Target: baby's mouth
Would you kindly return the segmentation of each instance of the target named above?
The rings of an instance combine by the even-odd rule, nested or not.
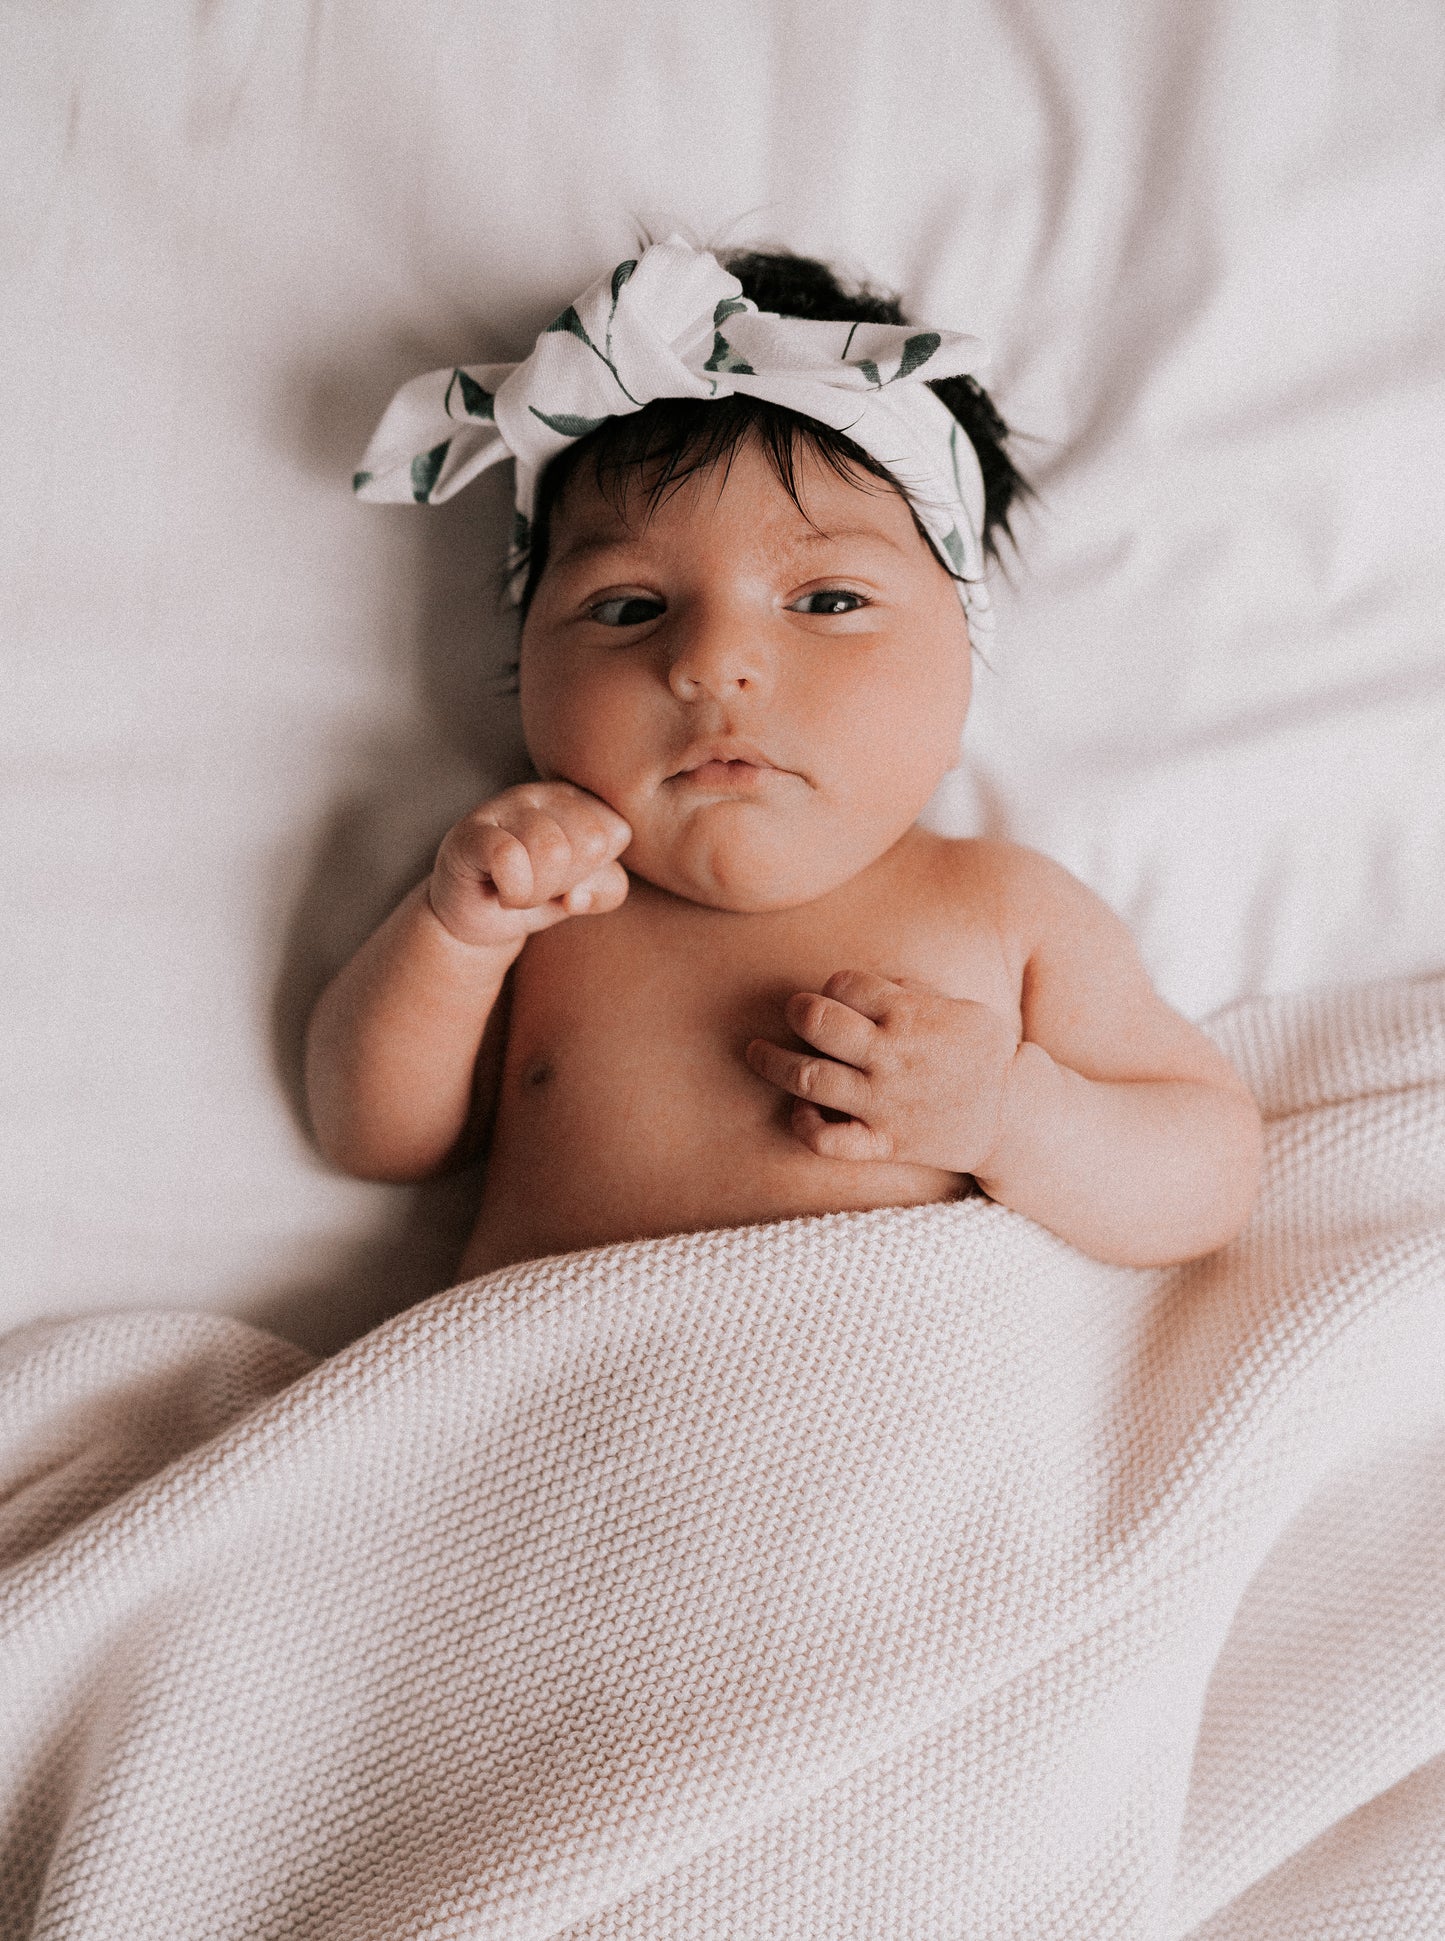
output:
[[[681,772],[671,778],[674,782],[712,790],[740,792],[752,789],[768,778],[782,773],[770,765],[756,764],[740,759],[713,759]]]
[[[785,774],[758,749],[746,743],[728,741],[703,746],[694,750],[681,768],[668,778],[671,783],[730,793],[746,792],[757,787],[769,777]]]

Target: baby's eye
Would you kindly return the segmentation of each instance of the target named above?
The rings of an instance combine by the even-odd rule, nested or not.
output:
[[[618,596],[600,602],[589,609],[589,617],[605,626],[622,627],[640,625],[654,618],[665,609],[660,600],[644,596]]]
[[[851,590],[842,588],[829,588],[809,593],[793,604],[792,610],[825,615],[836,615],[856,611],[868,603],[864,596]]]

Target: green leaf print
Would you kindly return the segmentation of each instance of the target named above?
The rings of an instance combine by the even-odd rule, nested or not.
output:
[[[961,537],[955,524],[943,537],[943,545],[955,569],[961,574],[965,565],[965,555]]]
[[[876,363],[867,359],[860,359],[855,367],[861,371],[869,383],[876,388],[881,388],[882,383]]]
[[[741,298],[727,298],[719,301],[715,308],[713,320],[715,329],[731,316],[747,310],[749,305],[746,300]]]
[[[353,474],[352,487],[354,493],[359,493],[371,482],[373,475],[370,471],[360,470]]]
[[[641,402],[633,398],[623,385],[615,364],[612,351],[612,330],[616,315],[621,290],[636,267],[635,258],[616,266],[611,282],[611,302],[606,329],[604,350],[597,353],[602,359],[619,388],[635,404]]]
[[[448,440],[413,458],[410,468],[410,475],[414,500],[419,503],[427,503],[438,478],[449,449],[450,440]]]
[[[573,305],[569,305],[565,310],[546,327],[545,334],[568,332],[576,336],[590,348],[595,348],[587,334]]]
[[[469,417],[494,422],[494,396],[462,370],[454,369],[453,377],[448,387],[444,405],[447,415],[451,415],[451,398],[453,387],[460,390],[465,414]]]
[[[960,471],[958,453],[958,441],[961,429],[956,421],[951,429],[949,447],[956,498],[962,503],[965,497]]]
[[[928,360],[940,346],[942,336],[936,332],[923,332],[908,338],[905,342],[896,378],[904,378]]]
[[[606,417],[587,417],[566,413],[552,414],[545,413],[530,405],[530,412],[549,427],[565,437],[574,439],[582,437],[607,421]]]
[[[623,384],[610,355],[611,317],[608,328],[606,351],[595,345],[585,330],[574,306],[569,305],[547,328],[543,334],[563,332],[573,334],[602,361],[629,402],[638,405],[641,401],[633,397]],[[633,262],[618,265],[613,275],[613,291],[612,314],[615,315],[618,292],[637,265]],[[560,416],[555,421],[538,412],[537,416],[559,428],[564,420]],[[589,428],[603,421],[578,419],[573,421]],[[581,432],[566,434],[580,437]]]
[[[740,374],[756,374],[752,366],[735,354],[725,337],[719,331],[715,333],[714,349],[702,368],[711,371],[733,372]]]

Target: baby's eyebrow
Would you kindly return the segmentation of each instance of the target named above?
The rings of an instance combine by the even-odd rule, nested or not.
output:
[[[584,563],[595,556],[626,550],[645,543],[639,535],[625,532],[581,534],[561,547],[554,556],[553,565],[558,568]],[[863,542],[882,546],[897,554],[905,554],[905,548],[890,536],[874,528],[841,527],[833,529],[816,528],[790,535],[787,542],[790,549],[796,551],[848,542]]]
[[[798,547],[811,546],[849,541],[861,541],[881,545],[897,553],[902,553],[906,550],[889,535],[874,528],[846,528],[818,529],[797,536],[793,543]]]
[[[596,555],[624,550],[638,543],[636,536],[628,533],[613,533],[588,535],[584,533],[556,550],[552,563],[558,567],[584,561]]]

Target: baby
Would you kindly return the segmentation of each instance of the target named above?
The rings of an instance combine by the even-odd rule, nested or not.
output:
[[[1222,1054],[1153,992],[1124,925],[1066,871],[1025,847],[929,834],[917,819],[957,752],[970,697],[970,635],[989,620],[982,572],[1016,484],[999,418],[968,372],[972,339],[909,329],[888,301],[846,293],[823,266],[779,255],[716,260],[673,237],[593,286],[549,328],[525,363],[436,373],[405,388],[382,423],[357,488],[379,497],[441,498],[498,457],[517,457],[522,618],[519,672],[523,734],[539,779],[493,796],[446,833],[432,869],[326,989],[309,1027],[306,1086],[323,1153],[361,1178],[414,1181],[486,1153],[485,1191],[460,1274],[607,1242],[808,1214],[949,1200],[976,1188],[1100,1259],[1145,1266],[1202,1256],[1241,1229],[1257,1192],[1261,1131],[1256,1104]]]

